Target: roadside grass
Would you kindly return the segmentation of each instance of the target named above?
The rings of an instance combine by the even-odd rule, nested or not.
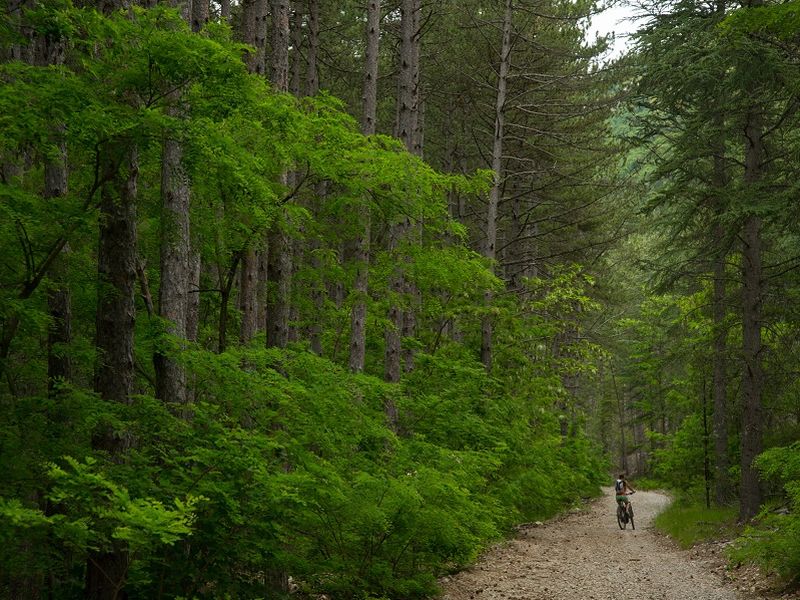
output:
[[[717,507],[707,508],[701,504],[688,504],[677,499],[663,512],[658,515],[654,521],[655,528],[675,539],[682,548],[687,549],[700,542],[725,539],[734,539],[740,533],[736,523],[739,510],[735,507]]]

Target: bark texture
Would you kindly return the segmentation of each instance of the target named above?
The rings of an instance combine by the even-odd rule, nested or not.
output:
[[[98,288],[96,338],[97,362],[95,372],[94,389],[103,400],[126,404],[130,404],[134,377],[134,332],[136,316],[135,291],[137,276],[137,250],[136,205],[138,166],[137,149],[121,143],[114,143],[102,148],[106,183],[102,188],[99,219]],[[129,558],[125,548],[121,545],[110,551],[94,552],[89,557],[86,576],[86,597],[92,600],[119,600],[127,597],[121,590],[125,580]],[[108,429],[96,431],[92,441],[94,448],[106,451],[118,461],[131,442],[125,435],[121,436]]]
[[[306,75],[307,81],[308,95],[313,96],[319,92],[320,86],[318,64],[320,37],[320,13],[319,0],[308,0],[308,32],[307,71]]]
[[[241,314],[240,343],[247,344],[255,337],[258,327],[258,305],[257,298],[259,274],[259,255],[254,248],[247,248],[243,253],[241,262],[239,306]]]
[[[285,232],[285,228],[276,223],[269,235],[269,258],[267,273],[270,288],[267,298],[268,325],[267,330],[267,347],[285,347],[289,339],[292,266],[292,241]],[[272,41],[271,80],[276,89],[286,92],[289,88],[289,76],[290,8],[288,0],[272,0]],[[285,174],[280,182],[286,186],[288,180]]]
[[[356,237],[354,247],[354,256],[356,267],[354,286],[355,298],[351,314],[351,335],[349,365],[351,372],[363,372],[365,364],[366,340],[366,325],[369,273],[369,260],[371,229],[371,217],[368,206],[361,204],[358,211],[358,222],[361,228]],[[377,89],[381,7],[380,0],[369,0],[367,10],[365,69],[363,92],[363,111],[361,128],[363,135],[372,135],[376,132],[377,116]]]
[[[138,179],[138,151],[134,142],[124,139],[107,141],[98,149],[104,184],[100,190],[97,299],[95,343],[97,355],[95,368],[94,389],[102,400],[127,404],[131,402],[134,378],[134,336],[136,317],[135,294],[138,267],[136,206]],[[87,561],[85,597],[91,600],[125,600],[127,595],[123,590],[130,558],[124,544],[115,544],[113,548],[90,553]],[[108,452],[114,460],[120,460],[130,444],[129,436],[115,434],[109,427],[93,433],[92,447]],[[99,0],[96,7],[104,13],[125,8],[130,4],[122,0]]]
[[[174,139],[165,139],[163,146],[162,169],[161,252],[160,262],[161,280],[159,291],[159,316],[166,321],[166,332],[178,340],[186,340],[190,281],[190,225],[189,220],[190,184],[183,162],[183,148],[181,143]],[[184,404],[186,400],[186,376],[184,370],[172,355],[175,348],[154,353],[154,362],[156,378],[156,396],[163,401]]]
[[[762,411],[763,371],[761,361],[762,342],[761,337],[763,285],[762,269],[761,218],[752,213],[745,219],[743,231],[742,270],[743,281],[742,312],[743,356],[744,360],[742,388],[743,400],[741,446],[740,519],[749,520],[758,513],[762,495],[758,473],[753,465],[753,461],[762,450]],[[761,114],[755,109],[748,114],[745,132],[745,167],[744,182],[747,187],[755,188],[762,178],[765,159]]]
[[[271,40],[272,52],[270,76],[270,80],[279,91],[289,91],[289,74],[290,18],[290,9],[289,0],[271,0],[272,35]]]
[[[319,66],[320,26],[320,8],[318,0],[308,0],[308,32],[307,36],[308,50],[306,80],[307,78],[307,94],[311,96],[317,95],[320,91]],[[323,330],[321,318],[314,318],[309,328],[310,345],[313,352],[319,355],[323,354],[322,336]],[[313,305],[315,309],[315,315],[322,315],[325,301],[325,292],[323,284],[319,282],[313,286],[311,293]],[[314,192],[318,202],[323,202],[328,193],[327,181],[319,181]],[[316,254],[312,254],[311,261],[315,269],[321,270],[320,260]],[[311,249],[316,249],[319,245],[317,241],[312,241]]]
[[[70,380],[72,376],[72,367],[68,347],[72,339],[72,320],[71,293],[66,281],[66,262],[70,253],[69,245],[65,244],[58,259],[54,262],[49,272],[51,283],[48,293],[48,310],[51,321],[48,333],[48,388],[52,391],[56,382]],[[66,144],[63,140],[64,128],[58,125],[53,128],[53,140],[58,150],[57,159],[46,161],[44,167],[44,197],[55,201],[65,195],[68,189],[68,172]],[[52,33],[44,33],[36,37],[36,64],[40,66],[57,65],[64,63],[65,44],[62,38]]]
[[[240,343],[246,344],[257,334],[259,320],[258,289],[260,255],[252,243],[242,250],[241,259],[239,306],[241,313]],[[252,73],[264,75],[266,71],[265,59],[268,11],[268,0],[243,0],[241,7],[241,27],[240,36],[243,42],[254,47],[255,51],[246,55],[245,60],[248,70]],[[223,351],[226,344],[225,330],[221,328],[219,350]]]
[[[731,500],[732,492],[729,474],[728,448],[727,387],[727,332],[725,328],[725,305],[726,293],[725,270],[725,254],[720,252],[714,261],[713,284],[713,324],[714,330],[713,353],[713,416],[712,425],[714,441],[714,465],[715,497],[717,504],[726,504]]]
[[[493,182],[490,192],[487,210],[486,233],[484,256],[491,261],[493,270],[496,257],[497,233],[497,217],[503,183],[503,145],[505,133],[505,116],[510,62],[513,9],[512,0],[506,0],[503,20],[501,50],[498,73],[493,143],[492,147],[491,166],[493,174]],[[490,315],[482,318],[481,331],[481,361],[490,373],[492,366],[492,349],[493,323]],[[485,301],[487,305],[492,301],[492,293],[488,290],[485,294]]]
[[[418,130],[419,39],[418,32],[420,0],[403,0],[401,4],[401,30],[395,136],[401,140],[409,152],[415,152],[417,146],[415,134]],[[385,380],[392,382],[399,381],[404,356],[401,341],[403,335],[413,334],[413,315],[399,306],[396,300],[389,309],[390,325],[387,329],[385,339]],[[389,237],[389,250],[395,250],[400,247],[409,229],[409,221],[404,217],[401,221],[392,225]],[[399,264],[390,284],[391,292],[398,298],[408,296],[409,288],[405,281],[402,270]],[[406,353],[405,364],[409,367],[413,362],[413,356]]]
[[[190,25],[193,31],[198,32],[208,23],[210,16],[210,11],[209,0],[191,0],[191,16]],[[228,13],[230,9],[230,6],[228,6]]]
[[[266,71],[266,65],[265,61],[267,28],[269,7],[268,0],[243,0],[241,7],[241,28],[240,35],[241,41],[254,47],[255,51],[246,55],[245,62],[250,72],[264,75]]]
[[[115,170],[101,190],[98,260],[98,289],[96,331],[97,364],[95,375],[95,390],[103,399],[126,404],[130,403],[134,372],[133,342],[136,315],[135,304],[135,290],[137,278],[137,239],[135,202],[137,193],[138,156],[135,148],[106,148],[110,156],[105,168]],[[121,441],[108,435],[100,441],[99,448],[113,452],[123,449]],[[114,158],[117,153],[122,153],[120,165]]]
[[[726,293],[726,261],[728,252],[725,240],[727,236],[725,228],[721,221],[723,210],[721,195],[727,184],[727,177],[724,144],[719,144],[714,150],[714,166],[713,185],[718,195],[714,203],[716,223],[713,228],[713,238],[718,245],[714,253],[713,263],[712,318],[714,335],[713,344],[713,410],[712,427],[714,442],[714,492],[716,503],[722,505],[729,503],[733,497],[733,489],[729,474],[728,444],[727,365]]]
[[[197,342],[199,333],[200,311],[200,284],[202,265],[199,249],[195,247],[190,249],[189,262],[189,278],[190,284],[187,302],[186,331],[186,339],[191,342]]]
[[[267,268],[267,278],[270,283],[270,288],[267,296],[268,316],[267,347],[285,347],[289,339],[290,301],[291,291],[292,259],[292,244],[288,236],[281,229],[277,228],[270,233],[269,244],[269,262]]]

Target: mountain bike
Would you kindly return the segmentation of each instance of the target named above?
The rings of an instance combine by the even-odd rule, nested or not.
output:
[[[634,518],[634,514],[631,502],[629,499],[627,503],[623,503],[617,502],[617,510],[616,514],[619,527],[623,530],[626,529],[628,523],[630,523],[632,529],[635,530]]]

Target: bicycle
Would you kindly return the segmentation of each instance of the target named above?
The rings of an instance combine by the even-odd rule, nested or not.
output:
[[[619,528],[623,530],[626,529],[628,522],[630,522],[632,530],[635,530],[634,518],[634,514],[631,502],[629,501],[626,503],[617,502],[617,511],[616,515]],[[635,492],[631,492],[632,496]]]

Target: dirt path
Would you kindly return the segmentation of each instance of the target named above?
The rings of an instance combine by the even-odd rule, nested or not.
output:
[[[492,550],[475,566],[444,583],[444,600],[593,600],[625,597],[640,600],[745,600],[743,596],[729,585],[724,585],[721,576],[706,571],[702,563],[692,561],[688,553],[673,547],[652,531],[652,518],[669,503],[668,497],[655,492],[638,492],[633,498],[637,530],[620,530],[615,522],[612,489],[607,488],[605,496],[581,511],[538,527],[526,526],[515,539]]]

